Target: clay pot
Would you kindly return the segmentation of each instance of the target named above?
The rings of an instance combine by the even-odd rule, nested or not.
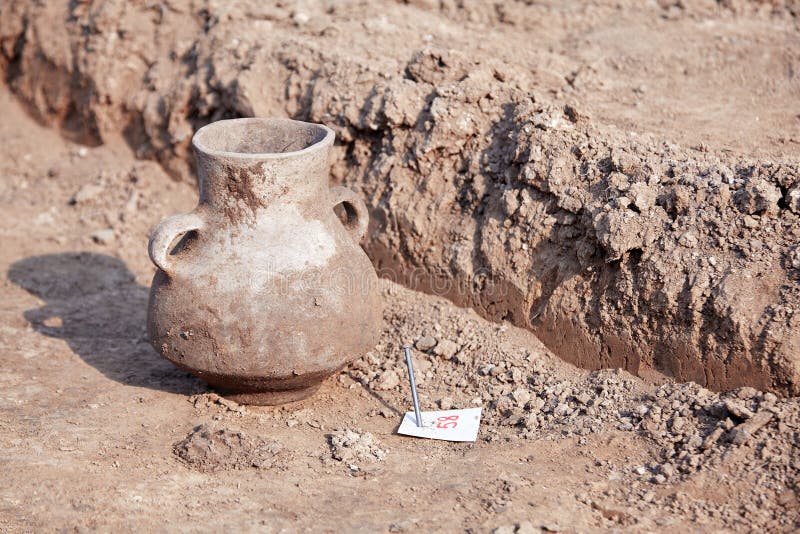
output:
[[[239,403],[276,404],[304,399],[315,392],[323,380],[376,345],[382,322],[376,272],[358,243],[367,230],[368,217],[365,205],[350,189],[328,186],[329,154],[335,134],[325,126],[284,119],[250,119],[221,120],[199,129],[193,139],[198,165],[200,201],[195,211],[166,218],[151,232],[149,256],[158,269],[152,283],[148,312],[148,331],[153,346],[167,359],[221,390]],[[342,220],[333,210],[339,204],[344,208]]]

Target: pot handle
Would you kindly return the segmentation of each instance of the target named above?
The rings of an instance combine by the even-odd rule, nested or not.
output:
[[[170,247],[176,238],[188,232],[201,229],[203,226],[203,220],[197,213],[187,213],[170,216],[164,219],[152,230],[149,241],[148,248],[149,257],[154,264],[168,275],[173,275],[173,267],[170,257]]]
[[[347,217],[344,223],[345,228],[351,233],[356,242],[360,242],[366,233],[368,227],[369,217],[366,205],[362,199],[354,192],[348,188],[340,186],[335,186],[330,189],[335,200],[334,205],[343,204]]]

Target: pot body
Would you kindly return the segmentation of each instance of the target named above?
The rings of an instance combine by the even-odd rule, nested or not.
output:
[[[362,201],[346,188],[328,188],[328,155],[334,134],[323,126],[282,119],[237,119],[213,123],[199,130],[193,140],[198,160],[200,203],[193,212],[167,218],[151,233],[150,256],[159,268],[152,282],[148,312],[148,332],[152,343],[162,356],[245,404],[275,404],[299,400],[314,393],[323,380],[376,345],[382,323],[376,271],[358,243],[367,228],[367,211]],[[343,223],[333,210],[337,204],[344,204],[347,222]]]

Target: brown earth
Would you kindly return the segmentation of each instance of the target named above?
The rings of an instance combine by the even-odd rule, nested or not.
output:
[[[111,1],[94,3],[0,4],[1,62],[9,90],[0,91],[0,191],[2,248],[0,447],[5,482],[0,489],[0,530],[237,530],[537,532],[642,531],[793,531],[800,528],[798,492],[800,403],[757,390],[798,393],[798,168],[798,37],[795,4],[749,2],[628,4],[429,2],[360,4],[168,2],[141,5]],[[338,131],[334,178],[364,193],[374,217],[365,247],[386,280],[384,333],[379,345],[306,402],[275,409],[238,406],[157,357],[145,338],[144,315],[152,268],[145,252],[148,229],[164,216],[195,205],[187,147],[193,129],[214,119],[246,115],[285,115],[327,123]],[[396,436],[399,413],[409,409],[400,345],[413,339],[424,406],[484,406],[481,435],[475,445],[430,442]],[[584,368],[624,367],[648,380],[620,371],[586,371],[557,359],[530,333],[507,322],[533,330],[557,355]],[[673,381],[666,374],[718,389],[753,385],[724,393]],[[446,296],[473,312],[415,290]]]
[[[190,179],[189,139],[198,126],[224,117],[284,115],[332,125],[339,138],[333,178],[362,191],[372,211],[374,225],[364,246],[384,276],[416,289],[445,296],[490,318],[532,329],[556,355],[585,368],[622,367],[638,375],[652,370],[720,390],[746,385],[792,394],[800,392],[797,265],[800,200],[796,154],[800,145],[800,41],[795,2],[721,2],[630,4],[624,2],[524,3],[379,2],[367,8],[358,2],[280,4],[176,1],[141,5],[114,0],[95,3],[9,3],[2,6],[0,35],[7,83],[34,115],[83,143],[100,144],[122,136],[138,157],[157,159],[174,178]]]

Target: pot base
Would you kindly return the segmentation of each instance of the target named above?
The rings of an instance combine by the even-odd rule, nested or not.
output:
[[[322,383],[318,383],[304,388],[283,390],[243,392],[238,393],[234,392],[221,392],[224,397],[240,404],[249,405],[257,405],[268,406],[279,405],[302,400],[312,396],[320,387]]]

